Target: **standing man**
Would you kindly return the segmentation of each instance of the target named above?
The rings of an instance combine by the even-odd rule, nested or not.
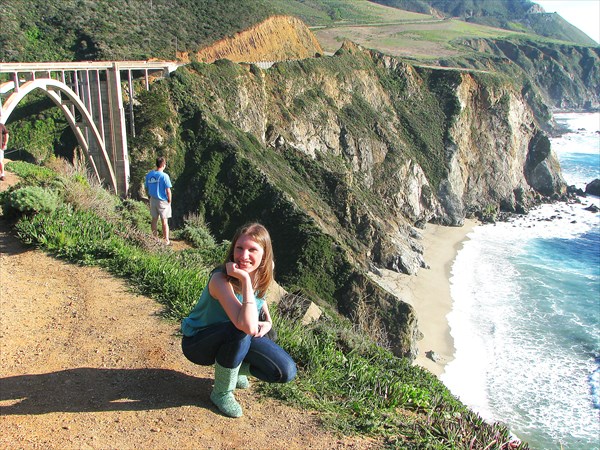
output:
[[[145,182],[145,186],[150,198],[150,210],[152,218],[151,226],[153,235],[158,237],[157,224],[159,215],[162,223],[163,238],[167,246],[170,245],[168,219],[172,217],[171,210],[172,195],[171,190],[172,185],[169,175],[164,172],[166,165],[166,159],[163,157],[158,157],[156,161],[156,169],[151,171],[146,175]]]
[[[0,122],[0,181],[4,181],[5,177],[4,168],[4,152],[7,147],[9,136],[8,131],[4,124]]]

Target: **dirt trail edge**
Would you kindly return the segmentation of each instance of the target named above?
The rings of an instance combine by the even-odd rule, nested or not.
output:
[[[24,246],[17,241],[4,220],[0,220],[0,449],[138,449],[364,449],[381,448],[378,443],[368,439],[340,437],[323,429],[315,412],[298,410],[271,399],[259,398],[253,388],[235,393],[244,410],[243,418],[231,419],[220,415],[209,399],[214,369],[194,366],[181,355],[177,324],[159,318],[160,305],[146,297],[133,294],[125,282],[100,269],[70,264]],[[0,188],[5,189],[15,179],[10,174]]]

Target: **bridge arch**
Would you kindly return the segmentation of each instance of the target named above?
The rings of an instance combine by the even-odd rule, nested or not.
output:
[[[32,91],[39,89],[45,93],[64,113],[71,128],[74,133],[79,144],[85,152],[91,167],[99,182],[106,184],[116,193],[118,192],[117,180],[108,155],[104,141],[90,113],[78,95],[64,83],[50,78],[40,78],[26,82],[15,89],[16,85],[13,80],[0,85],[0,93],[12,92],[4,102],[2,106],[2,115],[0,122],[4,123],[21,100]],[[100,151],[99,161],[95,161],[90,152],[90,139],[93,139]],[[109,180],[102,178],[98,168],[98,162],[102,164],[103,172],[108,174]],[[75,112],[79,113],[79,121]]]
[[[125,198],[128,194],[130,169],[129,164],[127,137],[127,129],[122,91],[128,86],[130,135],[135,136],[133,109],[134,94],[133,80],[141,76],[145,77],[145,89],[149,90],[150,78],[163,78],[184,64],[172,61],[81,61],[77,62],[14,63],[0,63],[0,73],[8,74],[10,81],[0,84],[0,122],[5,123],[19,102],[28,94],[37,89],[43,91],[63,112],[80,145],[86,154],[92,172],[106,187]],[[122,71],[126,77],[126,83],[122,83]]]

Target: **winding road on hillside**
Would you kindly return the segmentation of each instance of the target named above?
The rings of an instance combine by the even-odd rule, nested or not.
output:
[[[381,443],[369,439],[340,437],[322,428],[317,412],[293,409],[269,398],[259,398],[254,387],[244,391],[236,391],[236,396],[244,409],[244,418],[232,419],[221,416],[209,400],[214,369],[192,365],[180,352],[177,324],[160,318],[160,305],[149,298],[133,294],[125,282],[98,268],[77,266],[57,259],[41,251],[26,247],[16,240],[7,223],[0,218],[0,431],[0,448],[11,449],[139,449],[364,449],[381,448]],[[0,191],[16,182],[16,177],[9,172],[6,181],[0,183]]]

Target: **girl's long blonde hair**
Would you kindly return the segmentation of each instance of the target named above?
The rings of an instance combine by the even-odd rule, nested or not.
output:
[[[274,258],[271,239],[269,232],[261,223],[253,222],[244,225],[237,230],[232,240],[224,262],[224,264],[233,261],[234,250],[238,239],[242,236],[249,236],[262,247],[264,251],[262,260],[254,276],[254,284],[253,288],[259,298],[263,298],[266,294],[268,288],[273,280],[274,266]],[[239,293],[241,290],[240,282],[236,278],[227,276],[229,281],[234,286],[234,290]]]

